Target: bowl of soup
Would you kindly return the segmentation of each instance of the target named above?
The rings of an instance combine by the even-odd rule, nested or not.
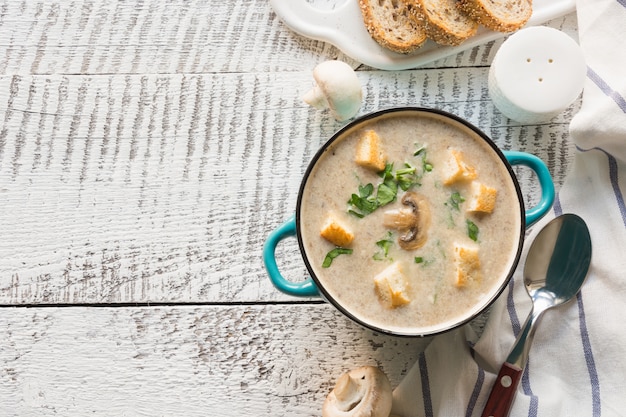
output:
[[[315,154],[306,171],[298,193],[295,215],[271,232],[265,243],[263,258],[270,280],[278,290],[293,296],[323,298],[352,320],[374,331],[400,336],[426,336],[441,333],[463,325],[485,311],[502,292],[516,269],[523,245],[526,228],[547,213],[554,201],[554,186],[546,165],[537,157],[527,153],[501,150],[487,135],[465,120],[442,110],[414,107],[380,110],[354,120],[336,133]],[[277,265],[276,248],[283,239],[296,236],[309,277],[284,278]],[[541,187],[537,205],[526,209],[513,165],[523,165],[534,171]]]

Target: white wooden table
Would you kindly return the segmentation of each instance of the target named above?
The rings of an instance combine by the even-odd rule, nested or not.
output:
[[[295,299],[277,292],[268,280],[260,257],[266,235],[293,213],[300,180],[313,153],[342,124],[302,103],[300,96],[312,85],[311,71],[318,62],[337,58],[356,67],[366,93],[360,114],[390,106],[413,105],[438,107],[468,119],[489,134],[503,148],[532,152],[548,163],[558,188],[568,168],[573,149],[568,136],[568,123],[579,102],[548,124],[521,126],[503,117],[488,99],[487,69],[502,40],[411,70],[387,73],[360,65],[329,44],[303,38],[288,30],[264,0],[218,1],[116,1],[112,0],[40,1],[0,0],[0,414],[4,416],[318,416],[326,395],[341,372],[367,363],[381,366],[395,387],[411,367],[428,340],[389,337],[364,330],[318,299]],[[278,248],[284,274],[298,278],[306,273],[294,238]],[[573,14],[548,23],[576,37],[576,18]],[[518,172],[527,199],[537,191],[531,174]]]

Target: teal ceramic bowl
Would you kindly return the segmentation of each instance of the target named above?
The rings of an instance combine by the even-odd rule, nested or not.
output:
[[[336,133],[323,145],[310,162],[301,185],[296,206],[296,213],[270,233],[265,243],[263,254],[264,263],[271,282],[280,292],[297,297],[321,297],[332,304],[345,315],[361,325],[378,332],[402,336],[427,336],[447,331],[465,324],[485,311],[502,292],[515,271],[522,250],[526,229],[547,213],[552,206],[555,195],[554,185],[548,169],[543,161],[537,157],[528,153],[513,151],[503,151],[482,131],[458,116],[436,109],[413,107],[401,107],[374,112],[354,120]],[[491,293],[481,309],[461,318],[452,324],[448,323],[438,328],[432,328],[426,332],[400,331],[369,323],[358,318],[342,305],[342,301],[332,297],[317,277],[305,251],[300,225],[300,212],[302,199],[308,177],[318,161],[325,151],[333,142],[342,138],[346,132],[368,121],[395,112],[399,112],[418,115],[427,115],[442,118],[471,131],[487,143],[494,151],[510,176],[515,188],[520,215],[517,250],[514,261],[506,275],[499,278],[497,290]],[[276,249],[281,241],[296,236],[306,266],[310,276],[299,280],[291,280],[284,277],[277,266]],[[512,167],[519,164],[529,168],[535,173],[541,188],[541,195],[536,205],[526,209],[520,187]]]

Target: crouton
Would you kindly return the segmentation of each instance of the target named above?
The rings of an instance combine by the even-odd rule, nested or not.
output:
[[[401,265],[397,262],[391,265],[374,277],[375,290],[381,303],[388,308],[395,308],[406,304],[412,301],[408,298],[407,291],[407,281],[402,271]]]
[[[354,238],[353,232],[334,215],[332,214],[328,214],[327,218],[319,234],[325,239],[337,246],[342,247],[350,246]]]
[[[467,211],[474,212],[491,213],[495,207],[497,190],[473,180],[470,190],[471,195],[467,203]]]
[[[464,161],[464,155],[458,150],[451,149],[449,152],[449,158],[444,170],[444,177],[443,181],[444,185],[449,185],[456,182],[473,180],[478,176],[475,169]]]
[[[383,151],[380,138],[376,132],[372,130],[368,130],[363,133],[358,142],[356,151],[355,162],[359,165],[369,169],[375,170],[376,172],[383,171],[386,165],[386,157]]]
[[[456,267],[455,282],[456,287],[464,287],[470,285],[475,282],[479,282],[482,278],[478,248],[474,246],[469,246],[462,244],[455,244],[454,248],[455,254],[455,265]]]

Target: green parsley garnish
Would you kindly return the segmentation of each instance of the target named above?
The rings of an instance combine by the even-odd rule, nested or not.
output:
[[[479,230],[477,225],[473,222],[467,218],[466,222],[467,226],[467,231],[469,238],[473,240],[473,241],[477,241],[478,237]]]
[[[427,152],[426,147],[425,145],[421,145],[415,144],[417,148],[413,155],[417,157],[417,156],[421,157],[422,165],[422,169],[424,173],[427,172],[431,172],[433,169],[433,165],[429,162],[427,160]]]
[[[372,195],[374,188],[372,184],[370,183],[364,186],[359,186],[359,189],[358,189],[360,197],[368,197],[371,195]]]
[[[415,256],[414,261],[416,264],[420,264],[422,267],[426,267],[434,263],[435,261],[436,260],[432,258],[430,259],[426,259],[422,257],[416,257]]]
[[[393,164],[386,164],[385,168],[379,175],[384,181],[378,186],[377,193],[377,200],[379,207],[390,203],[395,200],[397,193],[398,184],[394,181],[393,168]]]
[[[387,163],[385,166],[384,170],[378,173],[378,175],[384,180],[382,181],[386,181],[393,178],[393,163]]]
[[[382,260],[388,257],[389,251],[393,243],[393,236],[392,232],[388,232],[387,238],[377,241],[376,244],[381,250],[381,251],[375,253],[373,257],[374,260]]]
[[[358,194],[352,194],[348,204],[360,211],[352,209],[349,210],[349,213],[353,214],[361,218],[368,214],[372,213],[378,206],[376,199],[373,195],[374,187],[371,183],[367,184],[368,185],[358,187]]]
[[[392,180],[387,180],[378,186],[376,201],[379,207],[386,205],[392,202],[396,199],[398,186],[397,183]]]
[[[352,194],[348,201],[349,207],[348,212],[360,218],[362,218],[376,210],[377,208],[382,207],[396,200],[399,188],[405,192],[414,185],[420,185],[416,168],[405,162],[405,167],[394,172],[393,168],[393,164],[387,164],[384,170],[377,174],[382,178],[382,182],[377,186],[375,196],[374,194],[375,186],[370,183],[366,185],[359,185],[358,190],[358,194]]]
[[[449,206],[458,211],[460,210],[460,204],[464,202],[465,198],[461,196],[462,195],[458,192],[453,192],[447,202],[445,204]]]
[[[406,191],[415,185],[421,185],[419,181],[420,179],[417,173],[417,169],[408,163],[404,163],[405,168],[397,170],[395,173],[395,179],[399,187],[404,191]]]
[[[415,144],[417,148],[413,155],[414,156],[425,155],[426,151],[426,149],[425,145],[418,145],[417,143]]]
[[[410,175],[415,174],[416,170],[416,168],[407,163],[405,163],[405,168],[396,171],[396,177],[398,178],[405,175]]]
[[[340,255],[345,254],[350,255],[348,254],[352,254],[353,250],[348,248],[337,247],[328,252],[322,264],[322,268],[327,268],[331,266],[333,260]]]

